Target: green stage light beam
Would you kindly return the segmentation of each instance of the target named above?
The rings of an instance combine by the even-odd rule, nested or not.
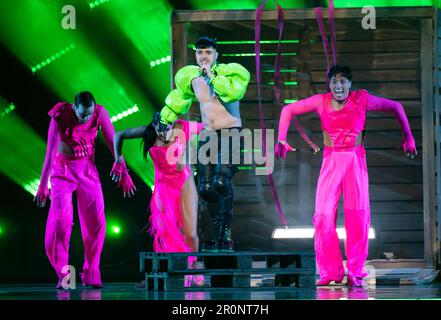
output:
[[[54,2],[35,0],[31,4],[20,6],[19,2],[1,2],[0,7],[1,12],[11,12],[0,26],[0,39],[24,64],[28,65],[31,71],[40,64],[40,69],[35,73],[36,81],[42,80],[49,85],[62,101],[72,101],[75,94],[83,90],[89,90],[94,94],[98,103],[104,105],[112,117],[125,112],[136,104],[140,107],[136,117],[128,117],[115,124],[115,129],[119,130],[136,125],[145,125],[152,116],[155,109],[129,76],[112,66],[106,66],[88,42],[84,40],[81,30],[65,30],[60,27],[61,16],[61,5]],[[147,183],[154,183],[151,179],[152,174],[147,173],[145,161],[137,156],[131,157],[140,153],[138,145],[133,149],[128,142],[125,153],[125,157],[130,168],[138,174]],[[72,50],[69,54],[61,54],[65,48],[73,44],[76,50]],[[42,46],[41,38],[52,39]],[[47,58],[55,55],[55,59],[48,65]],[[29,178],[25,185],[29,185],[33,178]],[[45,113],[49,110],[51,106],[47,106]],[[27,20],[27,24],[19,23]],[[43,69],[43,62],[47,62]],[[59,52],[61,57],[56,58]]]
[[[139,70],[145,70],[144,83],[149,87],[153,88],[152,93],[157,100],[163,101],[170,90],[170,63],[171,59],[170,52],[170,19],[173,9],[167,0],[146,1],[142,0],[123,1],[121,0],[112,0],[111,4],[102,9],[114,23],[126,36],[130,41],[144,60],[137,62]]]
[[[31,194],[35,195],[38,186],[42,165],[44,159],[46,148],[45,141],[37,134],[19,117],[14,113],[10,113],[9,115],[0,119],[0,136],[3,154],[0,158],[0,172],[7,177],[22,187]],[[0,104],[3,104],[4,99],[0,97]],[[26,146],[33,146],[31,148]]]

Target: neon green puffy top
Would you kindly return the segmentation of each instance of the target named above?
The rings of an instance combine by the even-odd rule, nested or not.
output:
[[[192,80],[197,77],[201,76],[200,70],[199,66],[191,65],[182,68],[175,74],[175,83],[177,88],[170,92],[165,101],[165,105],[161,111],[161,120],[165,123],[174,123],[179,115],[185,114],[189,109],[192,103],[196,98],[191,85]],[[210,81],[210,85],[212,85],[216,93],[222,101],[228,103],[242,99],[246,91],[250,78],[250,72],[238,63],[230,63],[228,64],[216,64],[212,69],[213,76]]]

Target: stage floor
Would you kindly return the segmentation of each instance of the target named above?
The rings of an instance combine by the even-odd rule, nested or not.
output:
[[[54,285],[40,284],[18,285],[0,285],[0,300],[287,300],[295,299],[302,300],[348,300],[352,299],[367,300],[408,299],[412,300],[425,299],[441,299],[441,283],[417,286],[412,285],[382,286],[371,286],[366,289],[360,288],[349,288],[345,286],[335,286],[319,287],[315,290],[307,289],[295,289],[259,291],[246,290],[222,291],[211,292],[205,291],[179,292],[146,292],[145,289],[137,288],[137,283],[107,283],[104,289],[84,289],[80,287],[67,291],[54,289]]]

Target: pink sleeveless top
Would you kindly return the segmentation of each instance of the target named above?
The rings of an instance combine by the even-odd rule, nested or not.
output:
[[[320,115],[322,127],[323,130],[327,132],[333,143],[333,148],[346,148],[355,146],[357,136],[365,129],[366,117],[366,110],[368,94],[366,90],[350,91],[347,102],[341,110],[336,111],[332,106],[332,93],[322,94],[323,102]]]
[[[182,132],[175,138],[175,142],[167,146],[154,146],[150,148],[149,152],[154,164],[155,172],[155,185],[158,183],[174,183],[178,188],[182,186],[188,176],[190,175],[191,171],[188,165],[185,165],[184,169],[180,171],[176,171],[176,165],[186,149],[186,143],[190,136],[190,127],[189,122],[180,119],[175,122],[182,124]],[[198,124],[195,127],[197,134],[202,128],[202,124]]]
[[[95,147],[95,143],[99,126],[100,127],[99,116],[103,108],[103,106],[96,104],[94,112],[89,120],[85,123],[79,123],[77,118],[73,109],[72,110],[73,105],[69,103],[57,103],[49,112],[49,116],[58,122],[60,130],[60,138],[64,143],[72,148],[74,153],[74,158],[80,158],[92,156],[94,155]]]

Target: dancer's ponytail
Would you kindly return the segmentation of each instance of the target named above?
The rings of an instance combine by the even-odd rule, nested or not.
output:
[[[147,126],[144,132],[143,137],[142,143],[143,147],[143,156],[146,160],[147,154],[149,150],[154,144],[157,138],[157,137],[156,131],[153,125],[153,121],[147,125]]]

